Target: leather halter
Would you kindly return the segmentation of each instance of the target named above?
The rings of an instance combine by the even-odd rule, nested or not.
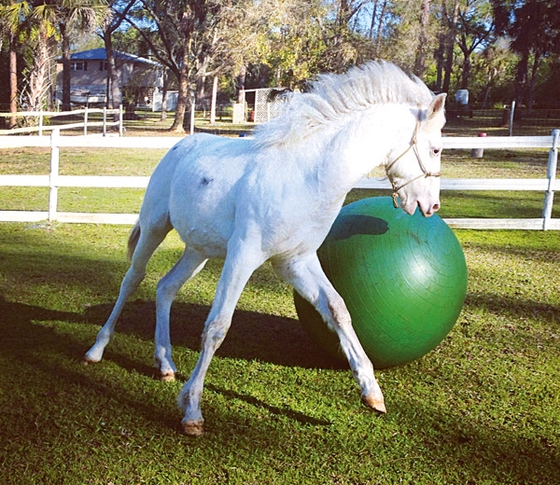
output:
[[[413,136],[409,147],[389,164],[385,168],[386,173],[390,181],[393,188],[392,198],[394,207],[399,208],[398,197],[398,193],[401,189],[415,181],[422,178],[433,177],[441,177],[441,172],[431,172],[427,170],[419,154],[417,146],[417,134],[419,129],[421,112],[419,111]],[[397,162],[407,154],[412,148],[422,172],[423,173],[403,183],[399,186],[397,186],[390,176],[389,172]]]

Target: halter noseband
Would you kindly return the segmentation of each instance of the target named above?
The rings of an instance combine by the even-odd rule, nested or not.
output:
[[[441,172],[429,172],[422,161],[417,146],[417,135],[420,124],[420,116],[421,112],[419,111],[413,136],[409,147],[389,164],[385,166],[386,173],[391,183],[393,190],[392,196],[394,208],[399,208],[398,199],[398,193],[401,189],[415,181],[422,178],[433,177],[441,177]],[[389,172],[397,162],[407,154],[412,149],[416,156],[420,168],[423,173],[403,183],[399,186],[396,186],[395,182],[391,180]]]

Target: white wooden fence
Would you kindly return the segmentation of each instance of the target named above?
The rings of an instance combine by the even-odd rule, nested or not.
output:
[[[134,148],[159,149],[172,147],[179,139],[172,137],[107,137],[61,136],[56,129],[50,137],[0,137],[0,148],[31,147],[50,147],[51,165],[49,175],[0,175],[0,186],[26,186],[49,187],[50,191],[48,211],[0,211],[0,222],[14,221],[21,222],[55,221],[71,223],[89,223],[134,224],[138,214],[74,213],[57,211],[58,187],[135,188],[145,188],[150,178],[146,176],[65,176],[59,174],[59,156],[60,148],[71,147]],[[549,148],[547,175],[539,179],[442,179],[442,190],[452,190],[471,191],[475,190],[498,191],[538,191],[544,194],[543,210],[541,218],[527,219],[512,218],[508,219],[465,218],[444,220],[452,227],[458,228],[491,229],[523,229],[544,230],[551,229],[560,230],[560,218],[552,218],[552,209],[555,191],[560,190],[560,180],[556,179],[559,140],[560,130],[554,130],[551,136],[509,137],[444,137],[444,149],[470,149]],[[373,179],[362,179],[355,188],[390,189],[388,180]]]
[[[0,135],[11,135],[27,133],[38,133],[39,137],[43,135],[43,131],[83,128],[83,133],[85,137],[88,133],[88,128],[97,127],[102,127],[102,132],[105,137],[108,127],[118,127],[119,135],[123,136],[123,108],[122,105],[117,109],[97,108],[87,108],[63,112],[31,111],[12,113],[0,113],[0,118],[20,117],[27,118],[36,118],[38,122],[36,126],[18,128],[14,128],[9,130],[0,130]],[[74,123],[56,124],[45,124],[45,118],[49,119],[66,116],[79,116],[83,116],[83,121]],[[102,121],[90,121],[89,114],[102,113]],[[108,121],[108,116],[114,115],[117,119],[113,121]]]

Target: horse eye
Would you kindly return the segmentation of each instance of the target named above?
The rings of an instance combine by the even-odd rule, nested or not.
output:
[[[432,148],[432,156],[435,156],[433,157],[440,155],[440,154],[442,150],[441,148]]]

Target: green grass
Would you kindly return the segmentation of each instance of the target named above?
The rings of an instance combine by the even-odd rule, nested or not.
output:
[[[127,266],[124,255],[127,227],[74,225],[41,226],[6,223],[0,225],[0,285],[3,297],[1,305],[0,378],[0,482],[8,484],[45,483],[121,484],[136,483],[308,483],[545,484],[558,483],[560,425],[558,368],[560,364],[559,293],[560,234],[556,232],[484,231],[456,231],[465,249],[469,270],[469,289],[466,304],[456,326],[441,345],[418,362],[376,373],[387,399],[388,415],[378,417],[359,404],[359,393],[348,370],[331,361],[311,342],[296,320],[290,288],[276,279],[267,264],[254,275],[238,306],[231,332],[211,365],[203,402],[208,433],[198,440],[180,434],[180,415],[174,399],[197,359],[201,327],[212,299],[221,264],[215,262],[179,294],[172,315],[172,338],[181,380],[172,384],[157,381],[152,366],[155,284],[180,254],[180,242],[173,234],[154,255],[146,280],[126,308],[102,364],[84,367],[78,362],[108,314]]]
[[[175,398],[197,359],[202,326],[213,298],[222,263],[214,262],[179,293],[172,311],[171,332],[180,379],[172,384],[158,381],[152,366],[155,288],[158,281],[180,256],[181,242],[172,233],[151,260],[146,278],[125,309],[102,363],[85,367],[79,362],[111,310],[127,265],[125,253],[127,226],[1,223],[0,234],[0,484],[288,484],[559,484],[560,442],[560,274],[560,231],[456,231],[465,251],[469,273],[469,287],[464,309],[449,336],[433,351],[409,365],[376,372],[388,406],[388,415],[376,416],[360,404],[359,392],[348,369],[333,361],[311,341],[297,320],[290,288],[277,279],[268,264],[256,271],[240,300],[229,335],[210,366],[203,403],[207,434],[196,440],[182,434]],[[441,216],[539,217],[543,194],[511,193],[443,192]],[[487,152],[484,160],[471,159],[466,151],[451,152],[446,162],[446,176],[541,177],[545,172],[546,152],[526,150]],[[149,174],[161,155],[158,151],[67,150],[62,150],[63,174]],[[61,189],[60,211],[137,211],[142,191]],[[48,153],[40,150],[2,151],[0,173],[48,173]],[[1,208],[45,210],[48,194],[38,189],[0,188]],[[349,200],[372,194],[366,191],[352,191]]]

